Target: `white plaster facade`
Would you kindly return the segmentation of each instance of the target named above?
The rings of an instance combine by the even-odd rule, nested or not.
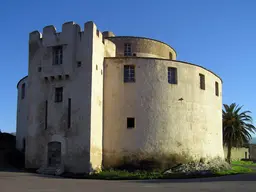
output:
[[[124,156],[135,155],[145,156],[184,154],[194,159],[219,157],[224,158],[222,140],[222,82],[220,78],[208,70],[200,66],[176,60],[177,55],[174,49],[167,44],[148,38],[120,36],[115,37],[110,31],[101,33],[93,22],[86,22],[82,32],[79,26],[71,21],[62,25],[62,32],[58,33],[53,26],[44,27],[42,35],[37,31],[30,33],[29,40],[29,65],[28,76],[18,83],[17,132],[17,148],[22,149],[22,139],[26,138],[26,168],[39,168],[48,164],[48,143],[56,141],[61,143],[61,164],[67,172],[87,172],[106,166],[114,166],[119,164]],[[135,82],[124,83],[124,65],[133,65],[135,69]],[[53,65],[54,58],[53,51],[56,46],[62,46],[62,64]],[[176,67],[177,84],[168,83],[167,67]],[[62,102],[55,102],[56,90],[59,86],[63,88]],[[133,117],[136,125],[131,129],[127,129],[127,117]],[[199,73],[205,75],[205,90],[200,89]],[[26,94],[24,99],[20,101],[21,84],[26,83]],[[124,47],[126,43],[130,44],[131,56],[124,56]],[[218,82],[218,97],[215,93],[215,82]]]

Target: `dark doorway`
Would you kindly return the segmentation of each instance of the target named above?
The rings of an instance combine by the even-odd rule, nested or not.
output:
[[[60,165],[61,163],[61,143],[59,142],[53,141],[55,142],[52,142],[48,143],[48,166],[55,166],[53,167]]]

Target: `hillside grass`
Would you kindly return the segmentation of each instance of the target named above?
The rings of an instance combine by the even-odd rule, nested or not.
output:
[[[223,175],[227,175],[242,174],[249,173],[253,172],[253,170],[247,167],[245,167],[237,165],[232,165],[232,169],[231,170],[216,172],[216,175],[222,176]]]

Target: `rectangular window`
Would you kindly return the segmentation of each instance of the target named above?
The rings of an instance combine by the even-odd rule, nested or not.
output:
[[[25,83],[22,84],[21,93],[21,99],[24,99],[25,97]]]
[[[62,102],[63,98],[63,87],[57,87],[59,88],[55,88],[55,102]]]
[[[69,98],[68,101],[68,128],[72,127],[71,126],[71,98]]]
[[[205,90],[205,75],[201,74],[199,74],[200,80],[200,89]]]
[[[168,83],[173,84],[177,84],[177,68],[172,67],[168,67]]]
[[[47,129],[48,123],[48,102],[46,99],[45,104],[45,129]]]
[[[124,46],[124,56],[132,56],[131,45],[130,43],[125,43]]]
[[[55,46],[57,47],[53,47],[53,65],[58,65],[62,64],[63,60],[63,51],[62,46]]]
[[[77,67],[81,67],[82,63],[83,62],[79,61],[77,63]]]
[[[124,65],[124,82],[135,82],[135,66],[133,65]]]
[[[219,96],[219,86],[218,82],[215,82],[215,95],[218,96]]]
[[[135,118],[128,117],[127,120],[127,128],[135,128]]]

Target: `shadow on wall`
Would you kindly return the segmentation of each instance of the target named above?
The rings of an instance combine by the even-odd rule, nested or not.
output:
[[[113,164],[112,162],[111,164],[111,157],[107,159],[105,157],[103,165],[105,169],[109,169],[113,168],[115,169],[131,171],[140,170],[152,171],[155,170],[165,170],[175,166],[193,161],[194,159],[186,154],[185,153],[181,154],[171,154],[167,155],[153,154],[146,154],[148,155],[138,153],[131,155],[122,157]],[[204,161],[203,157],[198,161]]]
[[[13,135],[8,133],[4,133],[0,132],[0,167],[1,169],[6,168],[17,168],[19,169],[24,168],[25,158],[25,154],[16,149],[16,136]]]

